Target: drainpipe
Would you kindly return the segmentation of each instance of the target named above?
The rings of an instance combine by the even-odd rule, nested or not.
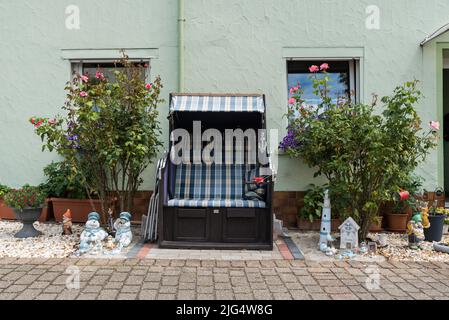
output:
[[[179,92],[183,92],[184,90],[184,26],[185,22],[184,11],[184,0],[179,0],[178,7],[179,12],[178,23],[178,51],[179,49],[178,56],[179,62],[178,69],[179,67],[178,74],[178,88]]]

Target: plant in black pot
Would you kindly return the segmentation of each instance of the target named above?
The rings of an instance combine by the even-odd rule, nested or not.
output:
[[[13,189],[6,194],[4,198],[4,201],[6,205],[13,209],[17,219],[23,223],[23,227],[19,232],[15,234],[15,238],[26,238],[39,236],[41,233],[33,227],[33,223],[38,220],[41,214],[41,211],[44,206],[45,200],[45,193],[40,188],[26,185],[19,189]]]
[[[430,209],[428,218],[430,223],[430,227],[424,230],[425,240],[431,242],[439,242],[442,240],[445,221],[449,213],[449,210],[442,207],[438,207],[436,200],[433,205]]]

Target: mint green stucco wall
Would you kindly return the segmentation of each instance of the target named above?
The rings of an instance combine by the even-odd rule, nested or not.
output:
[[[445,0],[301,0],[244,0],[185,0],[185,40],[184,82],[186,92],[260,92],[266,94],[268,109],[268,127],[280,129],[280,137],[284,132],[287,95],[286,58],[356,57],[360,59],[362,100],[369,101],[371,93],[388,94],[400,83],[416,78],[422,80],[422,88],[426,98],[418,109],[425,123],[433,119],[442,120],[437,71],[441,64],[438,59],[438,42],[449,42],[449,35],[444,35],[421,48],[419,44],[429,34],[449,21],[449,1]],[[151,60],[152,75],[161,74],[165,86],[163,94],[167,100],[169,92],[178,90],[178,0],[102,0],[98,1],[78,0],[0,0],[0,62],[0,183],[19,186],[25,183],[37,184],[43,180],[42,168],[56,156],[41,152],[41,143],[26,120],[32,115],[50,116],[58,112],[64,100],[64,83],[69,79],[70,63],[64,57],[63,49],[92,49],[137,48],[151,50],[157,57]],[[319,182],[312,177],[312,171],[299,161],[290,159],[284,155],[279,160],[278,190],[304,190],[308,184]],[[428,189],[443,184],[443,150],[434,152],[418,171],[426,177]],[[81,17],[81,29],[69,31],[65,27],[65,7],[70,4],[79,5]],[[380,7],[380,30],[369,30],[365,27],[366,9],[370,4]],[[150,167],[145,174],[144,189],[151,189],[153,184],[153,171]],[[167,138],[166,105],[161,107],[161,120],[164,126],[164,138]]]
[[[28,122],[29,117],[33,115],[52,116],[59,111],[64,102],[64,86],[70,75],[70,62],[63,59],[62,49],[91,49],[136,48],[155,49],[159,58],[151,60],[152,76],[161,75],[165,86],[163,96],[168,97],[169,92],[177,90],[177,0],[130,0],[126,1],[100,0],[38,0],[0,0],[0,59],[2,67],[0,74],[0,182],[17,187],[25,183],[37,184],[43,180],[42,168],[57,156],[50,153],[42,153],[40,139],[34,135],[32,126]],[[72,4],[79,6],[80,12],[80,30],[68,30],[65,26],[65,7]],[[146,174],[145,189],[150,189],[154,183],[150,177],[154,171],[150,168]],[[165,124],[167,112],[165,106],[161,106],[161,120]],[[164,137],[169,134],[164,126]]]

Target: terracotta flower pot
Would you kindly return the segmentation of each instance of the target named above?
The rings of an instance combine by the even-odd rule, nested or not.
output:
[[[4,204],[4,202],[3,198],[0,198],[0,219],[5,220],[16,220],[16,216],[15,215],[14,210]]]
[[[402,233],[406,231],[407,223],[409,218],[409,214],[396,214],[390,213],[392,214],[386,214],[387,229],[392,232],[397,232]]]
[[[88,214],[94,211],[101,212],[101,200],[77,199],[51,198],[55,220],[58,222],[62,222],[63,218],[63,214],[70,208],[72,215],[72,222],[81,223],[86,223]]]
[[[369,232],[377,233],[383,231],[382,226],[382,217],[381,217],[379,222],[377,224],[376,222],[372,223],[370,227]]]
[[[301,231],[319,231],[321,227],[321,219],[314,220],[313,222],[310,222],[310,220],[302,218],[297,217],[297,228]],[[332,219],[331,222],[331,227],[332,231],[336,232],[341,224],[343,222],[339,219]]]

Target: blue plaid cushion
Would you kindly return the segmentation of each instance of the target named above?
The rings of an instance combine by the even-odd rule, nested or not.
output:
[[[168,201],[168,207],[184,207],[207,208],[220,208],[224,207],[231,208],[265,208],[267,204],[263,201],[257,200],[203,200],[199,199],[195,200],[187,200],[173,199]]]
[[[245,165],[213,164],[209,165],[203,164],[182,164],[176,167],[176,175],[174,199],[191,199],[214,200],[234,200],[242,199],[245,190],[244,186],[245,176],[246,172],[251,169],[251,165]]]

